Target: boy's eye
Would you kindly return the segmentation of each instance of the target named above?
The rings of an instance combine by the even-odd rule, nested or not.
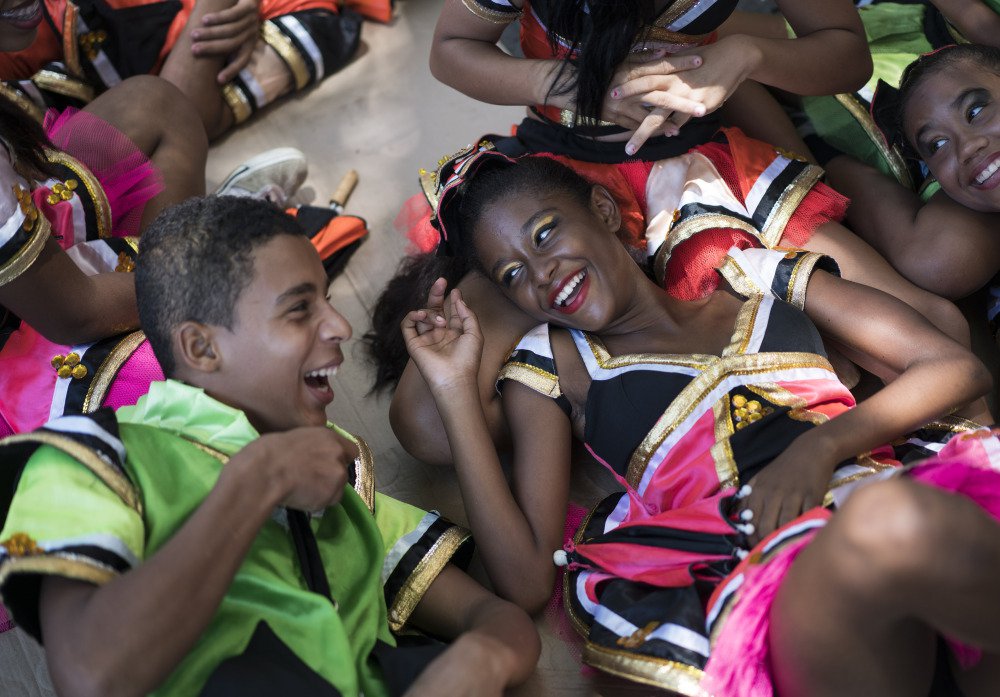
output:
[[[308,302],[302,301],[289,308],[288,313],[291,314],[302,314],[308,312]]]
[[[984,104],[975,104],[969,108],[966,115],[969,122],[973,121],[977,116],[981,113],[985,106]]]

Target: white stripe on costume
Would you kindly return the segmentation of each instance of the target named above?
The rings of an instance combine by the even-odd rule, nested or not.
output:
[[[413,530],[397,540],[386,556],[382,567],[381,578],[382,585],[384,585],[408,550],[419,541],[433,523],[439,519],[440,515],[434,512],[428,512]]]
[[[708,658],[710,647],[707,638],[685,627],[670,623],[665,623],[660,625],[652,632],[645,637],[644,642],[656,639],[662,640],[691,651]],[[621,637],[629,637],[640,630],[637,626],[603,605],[598,607],[594,615],[595,621]]]
[[[100,440],[117,454],[120,462],[124,462],[126,458],[126,453],[124,445],[120,440],[101,427],[92,419],[85,416],[70,415],[60,417],[45,424],[45,428],[53,431],[65,433],[73,433],[90,436]]]
[[[323,58],[319,48],[312,37],[298,19],[289,15],[276,18],[274,21],[279,23],[292,33],[301,44],[313,61],[316,75],[315,82],[321,81],[325,74],[325,68]]]
[[[790,160],[778,154],[774,160],[761,174],[756,180],[746,198],[746,208],[754,215],[768,189],[775,179],[786,167],[790,162]]]
[[[238,74],[251,94],[257,107],[260,108],[268,103],[266,95],[262,87],[250,71],[251,70],[245,68]]]
[[[48,552],[58,552],[63,548],[75,546],[92,546],[104,549],[116,555],[126,562],[130,567],[134,568],[140,563],[139,559],[127,545],[120,538],[104,533],[95,533],[56,541],[50,541],[38,544],[41,548]]]
[[[731,579],[719,592],[717,601],[710,607],[706,619],[706,629],[708,632],[717,619],[719,614],[729,598],[743,585],[745,579],[744,574],[740,573]]]
[[[607,533],[616,528],[624,521],[630,510],[631,506],[631,498],[626,491],[622,495],[612,513],[606,518],[604,528],[604,533]]]

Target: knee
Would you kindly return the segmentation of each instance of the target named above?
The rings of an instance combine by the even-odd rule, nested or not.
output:
[[[200,116],[189,98],[174,85],[160,77],[148,75],[130,77],[116,87],[119,97],[120,113],[123,117],[148,129],[155,130],[158,140],[175,135],[189,141],[198,138],[205,138]]]
[[[894,593],[933,561],[936,532],[929,520],[927,495],[922,486],[899,477],[863,487],[853,494],[830,524],[831,540],[834,544],[833,562],[845,586],[861,596],[871,599]]]

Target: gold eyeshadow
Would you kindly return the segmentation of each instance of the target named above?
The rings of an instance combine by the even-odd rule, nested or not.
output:
[[[512,270],[520,266],[519,262],[509,262],[501,267],[496,274],[495,281],[503,286],[504,283],[504,279],[507,273]]]
[[[537,236],[541,230],[551,226],[555,221],[555,216],[550,214],[538,220],[531,234],[532,240],[537,242]]]

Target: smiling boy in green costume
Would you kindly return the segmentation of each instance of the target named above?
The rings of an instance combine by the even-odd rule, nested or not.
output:
[[[327,281],[318,256],[292,220],[266,203],[223,197],[192,200],[166,212],[144,236],[136,277],[141,320],[168,380],[157,384],[133,408],[55,420],[39,431],[10,438],[0,450],[0,511],[6,513],[0,544],[0,594],[20,626],[44,641],[54,685],[63,695],[390,695],[409,687],[408,695],[489,695],[526,678],[537,660],[540,642],[526,614],[486,591],[447,561],[464,547],[469,535],[439,517],[375,493],[370,451],[361,440],[326,422],[325,408],[334,397],[329,381],[343,359],[341,348],[352,328],[326,299]],[[411,622],[423,630],[455,641],[448,647],[397,648],[392,632]]]

